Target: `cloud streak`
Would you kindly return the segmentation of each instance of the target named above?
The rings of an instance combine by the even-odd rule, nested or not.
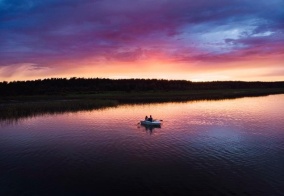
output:
[[[173,1],[167,0],[152,1],[148,0],[139,0],[135,1],[127,0],[49,0],[45,1],[27,0],[2,0],[0,4],[0,67],[29,63],[51,68],[62,66],[67,70],[75,63],[81,63],[88,59],[92,67],[113,62],[120,63],[139,62],[143,61],[146,65],[148,60],[175,63],[178,68],[181,62],[185,70],[185,64],[191,65],[200,62],[204,65],[214,65],[218,71],[218,64],[236,62],[250,61],[254,59],[256,64],[260,59],[284,60],[284,9],[284,4],[282,0],[261,1],[231,0],[202,0],[198,1],[178,0]],[[272,66],[268,62],[266,66]]]

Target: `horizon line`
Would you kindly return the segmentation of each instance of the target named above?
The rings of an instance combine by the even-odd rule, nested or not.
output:
[[[110,78],[104,77],[47,77],[45,78],[34,79],[28,80],[14,80],[8,81],[4,80],[0,81],[0,83],[4,83],[23,82],[29,82],[46,80],[57,79],[64,79],[68,80],[77,79],[87,79],[85,80],[92,79],[99,79],[118,80],[157,80],[174,81],[183,81],[195,83],[204,82],[262,82],[266,83],[275,82],[284,82],[284,80],[267,81],[253,80],[249,81],[245,80],[216,80],[200,81],[196,81],[181,79],[174,79],[156,78],[114,78],[108,77]]]

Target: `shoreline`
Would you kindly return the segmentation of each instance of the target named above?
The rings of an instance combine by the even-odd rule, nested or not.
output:
[[[232,99],[246,97],[251,97],[264,96],[278,94],[284,94],[284,89],[280,88],[275,89],[233,89],[211,90],[202,90],[180,91],[145,91],[141,92],[137,91],[129,92],[103,92],[95,94],[77,94],[61,96],[56,95],[40,96],[20,96],[0,98],[0,120],[18,119],[21,118],[47,114],[54,114],[68,112],[74,112],[87,110],[102,109],[108,107],[112,107],[124,104],[154,103],[173,102],[193,101],[202,100],[213,100]]]

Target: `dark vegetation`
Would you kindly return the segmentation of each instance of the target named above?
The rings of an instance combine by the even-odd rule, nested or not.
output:
[[[55,101],[49,102],[51,101],[37,102],[30,102],[12,103],[6,104],[1,107],[0,108],[0,120],[15,119],[17,119],[23,117],[27,117],[46,114],[55,114],[67,112],[71,112],[83,110],[88,110],[99,109],[112,106],[116,106],[117,102],[116,101],[104,100],[69,100],[67,101]]]
[[[120,80],[92,78],[91,79],[79,78],[72,78],[68,79],[64,78],[52,78],[48,79],[28,81],[0,82],[0,97],[15,96],[53,95],[80,94],[93,94],[109,91],[107,92],[121,91],[125,92],[140,91],[173,91],[196,90],[213,90],[236,89],[251,89],[284,88],[284,82],[252,82],[230,81],[202,82],[194,82],[182,80],[168,80],[146,79],[118,79]]]
[[[73,78],[69,79],[61,78],[53,78],[49,79],[30,81],[0,82],[0,120],[7,119],[31,116],[48,113],[60,113],[70,111],[88,110],[118,105],[120,103],[140,103],[159,102],[176,101],[224,99],[251,96],[258,96],[284,93],[284,82],[248,82],[234,81],[198,82],[194,82],[179,80],[133,79],[123,79],[117,80],[93,78],[95,79]]]

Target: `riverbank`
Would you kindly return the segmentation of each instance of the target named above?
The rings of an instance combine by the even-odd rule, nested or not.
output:
[[[114,91],[110,92],[110,91],[88,94],[77,94],[55,95],[33,96],[20,96],[0,97],[0,119],[18,118],[39,115],[48,113],[48,114],[68,112],[84,110],[89,110],[115,106],[127,103],[143,103],[166,102],[200,100],[209,100],[226,99],[253,96],[261,96],[275,94],[280,94],[284,93],[284,89],[280,88],[271,88],[267,89],[233,89],[211,90],[196,90],[174,91],[134,91],[128,92]]]
[[[0,104],[0,120],[12,119],[16,119],[24,117],[28,117],[32,116],[48,114],[55,114],[67,112],[74,112],[83,110],[87,110],[100,109],[107,107],[116,106],[119,102],[112,100],[93,100],[83,99],[81,100],[51,100],[31,101],[19,102]]]
[[[142,103],[153,102],[176,101],[198,100],[207,99],[218,99],[235,98],[249,96],[258,96],[274,94],[279,94],[284,93],[284,88],[265,88],[261,89],[260,88],[256,89],[229,89],[207,90],[199,90],[161,91],[131,91],[127,92],[123,91],[103,91],[92,93],[78,93],[60,94],[44,95],[22,96],[10,96],[0,97],[0,104],[15,103],[31,102],[54,101],[87,100],[114,100],[120,103]]]

